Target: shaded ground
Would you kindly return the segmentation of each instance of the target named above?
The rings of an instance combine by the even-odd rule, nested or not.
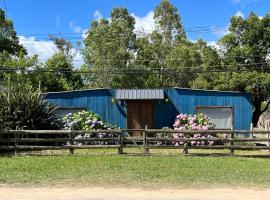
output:
[[[44,200],[42,199],[51,200],[140,200],[186,200],[253,200],[269,200],[270,193],[270,189],[265,190],[249,189],[232,189],[228,188],[218,189],[180,189],[176,190],[172,189],[148,190],[137,189],[117,188],[48,188],[18,188],[0,187],[0,198],[4,200]]]

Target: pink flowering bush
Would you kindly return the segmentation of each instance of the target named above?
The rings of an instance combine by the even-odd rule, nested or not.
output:
[[[211,123],[209,118],[207,116],[200,113],[196,115],[192,115],[182,114],[182,113],[178,115],[177,114],[174,124],[173,123],[174,130],[198,130],[202,131],[205,130],[214,129],[215,125]],[[196,146],[213,145],[215,141],[192,141],[189,145]],[[208,134],[198,134],[200,133],[189,136],[192,138],[213,138],[213,136]],[[171,136],[176,139],[188,137],[181,133],[175,133]],[[177,146],[182,145],[183,145],[183,142],[180,142],[176,141],[172,143]]]
[[[176,118],[174,125],[173,124],[174,130],[206,130],[213,129],[214,127],[214,126],[211,122],[210,124],[210,120],[207,116],[200,113],[196,115],[192,115],[182,114],[177,115]]]

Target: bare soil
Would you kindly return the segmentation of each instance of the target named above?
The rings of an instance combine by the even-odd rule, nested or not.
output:
[[[48,188],[43,187],[23,188],[17,188],[5,186],[0,186],[0,199],[3,200],[243,200],[270,200],[270,189],[261,189],[229,188],[221,188],[199,189],[161,189],[149,190],[126,188],[103,188],[99,187],[79,188],[66,187]]]

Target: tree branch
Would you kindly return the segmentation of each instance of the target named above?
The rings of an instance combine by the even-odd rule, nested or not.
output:
[[[261,113],[265,112],[268,108],[270,104],[270,99],[267,103],[266,107],[261,111]]]

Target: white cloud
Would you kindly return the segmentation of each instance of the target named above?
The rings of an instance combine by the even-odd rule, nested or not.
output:
[[[70,22],[69,25],[73,32],[76,33],[81,33],[82,32],[82,28],[81,27],[76,25],[74,22]]]
[[[84,63],[82,55],[79,51],[74,49],[74,50],[76,54],[73,60],[74,60],[73,63],[75,67],[75,68],[79,68]]]
[[[223,37],[225,35],[230,33],[229,28],[228,30],[229,26],[229,25],[227,26],[212,26],[211,30],[213,34],[214,34],[219,37]]]
[[[208,45],[214,47],[218,50],[221,48],[217,42],[218,41],[211,41],[207,42]]]
[[[238,11],[233,15],[236,16],[244,18],[245,15],[244,14],[242,11]]]
[[[27,49],[29,57],[30,56],[35,55],[35,54],[39,56],[39,60],[42,62],[44,62],[52,56],[57,52],[57,48],[56,47],[52,41],[46,41],[38,40],[34,37],[30,37],[20,36],[19,37],[20,44],[21,44]],[[75,68],[79,67],[83,63],[82,56],[79,51],[74,48],[73,51],[76,55],[74,59],[74,64]]]
[[[82,35],[83,41],[87,36],[88,29],[86,29],[82,31]]]
[[[154,30],[155,26],[154,18],[152,17],[154,17],[154,13],[153,11],[149,11],[145,16],[141,17],[137,16],[133,13],[131,14],[135,19],[136,22],[135,27],[135,31],[146,32],[148,33]]]
[[[36,40],[35,37],[31,37],[19,36],[20,45],[21,43],[27,50],[29,55],[31,56],[35,54],[39,55],[40,60],[43,62],[47,60],[49,58],[55,53],[57,49],[53,42],[51,41],[44,41]]]
[[[94,20],[99,20],[103,18],[103,16],[99,10],[96,10],[93,15],[93,17],[96,19]]]

